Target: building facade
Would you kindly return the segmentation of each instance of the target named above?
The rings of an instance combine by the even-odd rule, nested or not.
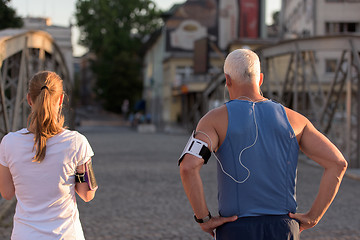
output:
[[[59,47],[65,59],[66,64],[69,71],[70,78],[72,83],[74,83],[74,68],[73,51],[71,39],[72,34],[71,31],[71,27],[64,27],[60,26],[52,25],[50,18],[40,18],[26,17],[23,19],[24,23],[23,28],[30,30],[40,30],[48,32],[52,36]]]
[[[356,0],[282,0],[282,29],[284,38],[291,38],[315,36],[320,36],[338,34],[349,34],[360,33],[360,19],[358,15],[360,8],[360,1]]]
[[[360,34],[360,19],[359,15],[360,7],[360,1],[356,0],[282,0],[281,23],[282,36],[284,40],[288,39],[301,38],[336,35]],[[328,49],[327,51],[317,53],[316,58],[319,70],[319,77],[322,82],[329,83],[333,80],[338,62],[339,54]]]
[[[153,122],[158,125],[163,125],[186,122],[189,113],[196,102],[199,95],[208,85],[213,78],[222,73],[223,62],[232,42],[242,39],[258,39],[266,37],[265,14],[265,0],[189,0],[184,3],[175,5],[163,15],[164,23],[163,28],[152,35],[146,46],[146,52],[144,60],[144,90],[143,95],[146,102],[147,114],[151,115]]]

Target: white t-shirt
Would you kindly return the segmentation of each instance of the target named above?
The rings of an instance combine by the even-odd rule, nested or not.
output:
[[[75,174],[77,166],[83,164],[91,158],[94,154],[86,138],[78,132],[66,130],[48,139],[46,146],[46,155],[42,163],[32,162],[35,152],[33,150],[34,142],[34,138],[33,134],[25,134],[29,132],[25,128],[21,130],[7,134],[2,140],[0,147],[0,164],[9,168],[13,179],[17,201],[12,237],[13,240],[33,239],[40,240],[64,239],[79,240],[83,240],[84,236],[79,218],[75,195]]]

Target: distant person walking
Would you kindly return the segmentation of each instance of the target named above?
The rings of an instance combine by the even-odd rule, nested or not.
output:
[[[122,109],[122,116],[125,121],[127,120],[127,116],[129,111],[129,100],[127,99],[125,99],[122,104],[121,111]]]
[[[195,132],[190,138],[179,160],[181,179],[186,193],[194,212],[194,217],[204,231],[216,237],[217,240],[294,240],[299,239],[299,232],[315,226],[323,216],[333,200],[337,192],[347,167],[347,163],[340,151],[302,115],[274,101],[264,98],[261,94],[260,87],[263,81],[263,76],[260,72],[260,64],[258,56],[250,50],[239,49],[230,53],[225,60],[224,67],[226,82],[231,100],[222,106],[207,113],[199,122]],[[295,193],[296,181],[296,173],[299,149],[325,169],[321,180],[318,194],[309,211],[303,214],[296,212],[297,205]],[[209,158],[213,151],[218,162],[218,200],[220,216],[212,217],[207,207],[200,172],[201,167]]]
[[[86,203],[94,198],[97,187],[91,164],[91,158],[94,154],[86,138],[78,132],[64,129],[64,118],[61,111],[64,96],[62,79],[54,72],[43,71],[38,73],[30,80],[27,101],[31,108],[31,112],[28,119],[28,126],[16,132],[12,132],[3,137],[0,147],[0,191],[3,198],[9,200],[16,196],[17,202],[11,239],[16,240],[30,239],[35,240],[67,239],[83,240],[84,236],[81,225],[75,195],[75,191]]]

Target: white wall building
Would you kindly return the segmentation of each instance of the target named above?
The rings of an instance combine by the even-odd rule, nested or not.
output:
[[[68,69],[69,70],[70,80],[73,84],[74,78],[74,70],[73,63],[74,65],[71,37],[71,27],[65,27],[52,25],[50,18],[39,18],[27,17],[23,19],[24,23],[23,28],[30,30],[40,30],[48,32],[54,39],[57,45],[59,46],[62,53]]]
[[[176,123],[185,123],[189,117],[193,107],[197,100],[199,94],[204,91],[211,79],[222,71],[223,57],[232,43],[239,40],[255,40],[266,38],[265,27],[265,0],[188,0],[182,4],[176,4],[167,12],[163,14],[164,24],[162,29],[154,33],[144,46],[145,50],[143,73],[144,86],[143,97],[146,102],[146,114],[151,114],[152,122],[158,125],[164,125]]]
[[[143,84],[144,84],[143,95],[147,102],[147,113],[151,115],[153,123],[157,124],[161,124],[164,119],[168,120],[168,117],[161,115],[170,112],[168,111],[163,111],[163,107],[169,108],[168,103],[163,101],[163,60],[165,52],[165,46],[163,30],[162,29],[155,34],[154,34],[152,39],[149,43],[148,49],[145,55],[144,59]]]
[[[298,38],[344,34],[360,34],[360,18],[359,14],[360,10],[360,0],[282,0],[281,23],[282,38],[285,39]],[[333,79],[336,69],[339,56],[339,53],[327,51],[328,52],[318,52],[316,58],[317,58],[320,81],[329,82]]]
[[[282,29],[284,38],[304,37],[330,35],[328,34],[360,33],[360,27],[359,29],[360,19],[359,15],[360,5],[360,1],[354,0],[282,0]]]

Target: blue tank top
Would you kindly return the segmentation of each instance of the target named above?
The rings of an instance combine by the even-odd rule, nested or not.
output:
[[[218,196],[219,212],[221,216],[231,216],[236,215],[239,217],[269,215],[277,215],[286,214],[290,212],[295,212],[297,206],[295,192],[296,175],[299,146],[296,137],[287,117],[284,107],[280,104],[270,100],[254,103],[249,101],[239,100],[233,100],[226,103],[228,114],[228,127],[225,139],[216,153],[215,153],[222,165],[223,169],[238,181],[242,181],[246,179],[248,175],[248,171],[239,163],[239,155],[242,150],[253,144],[256,138],[256,125],[258,128],[258,136],[255,145],[243,151],[241,155],[241,161],[244,166],[249,169],[250,174],[247,180],[243,183],[236,183],[228,176],[223,173],[218,162]],[[254,118],[254,111],[255,109],[256,124]]]

